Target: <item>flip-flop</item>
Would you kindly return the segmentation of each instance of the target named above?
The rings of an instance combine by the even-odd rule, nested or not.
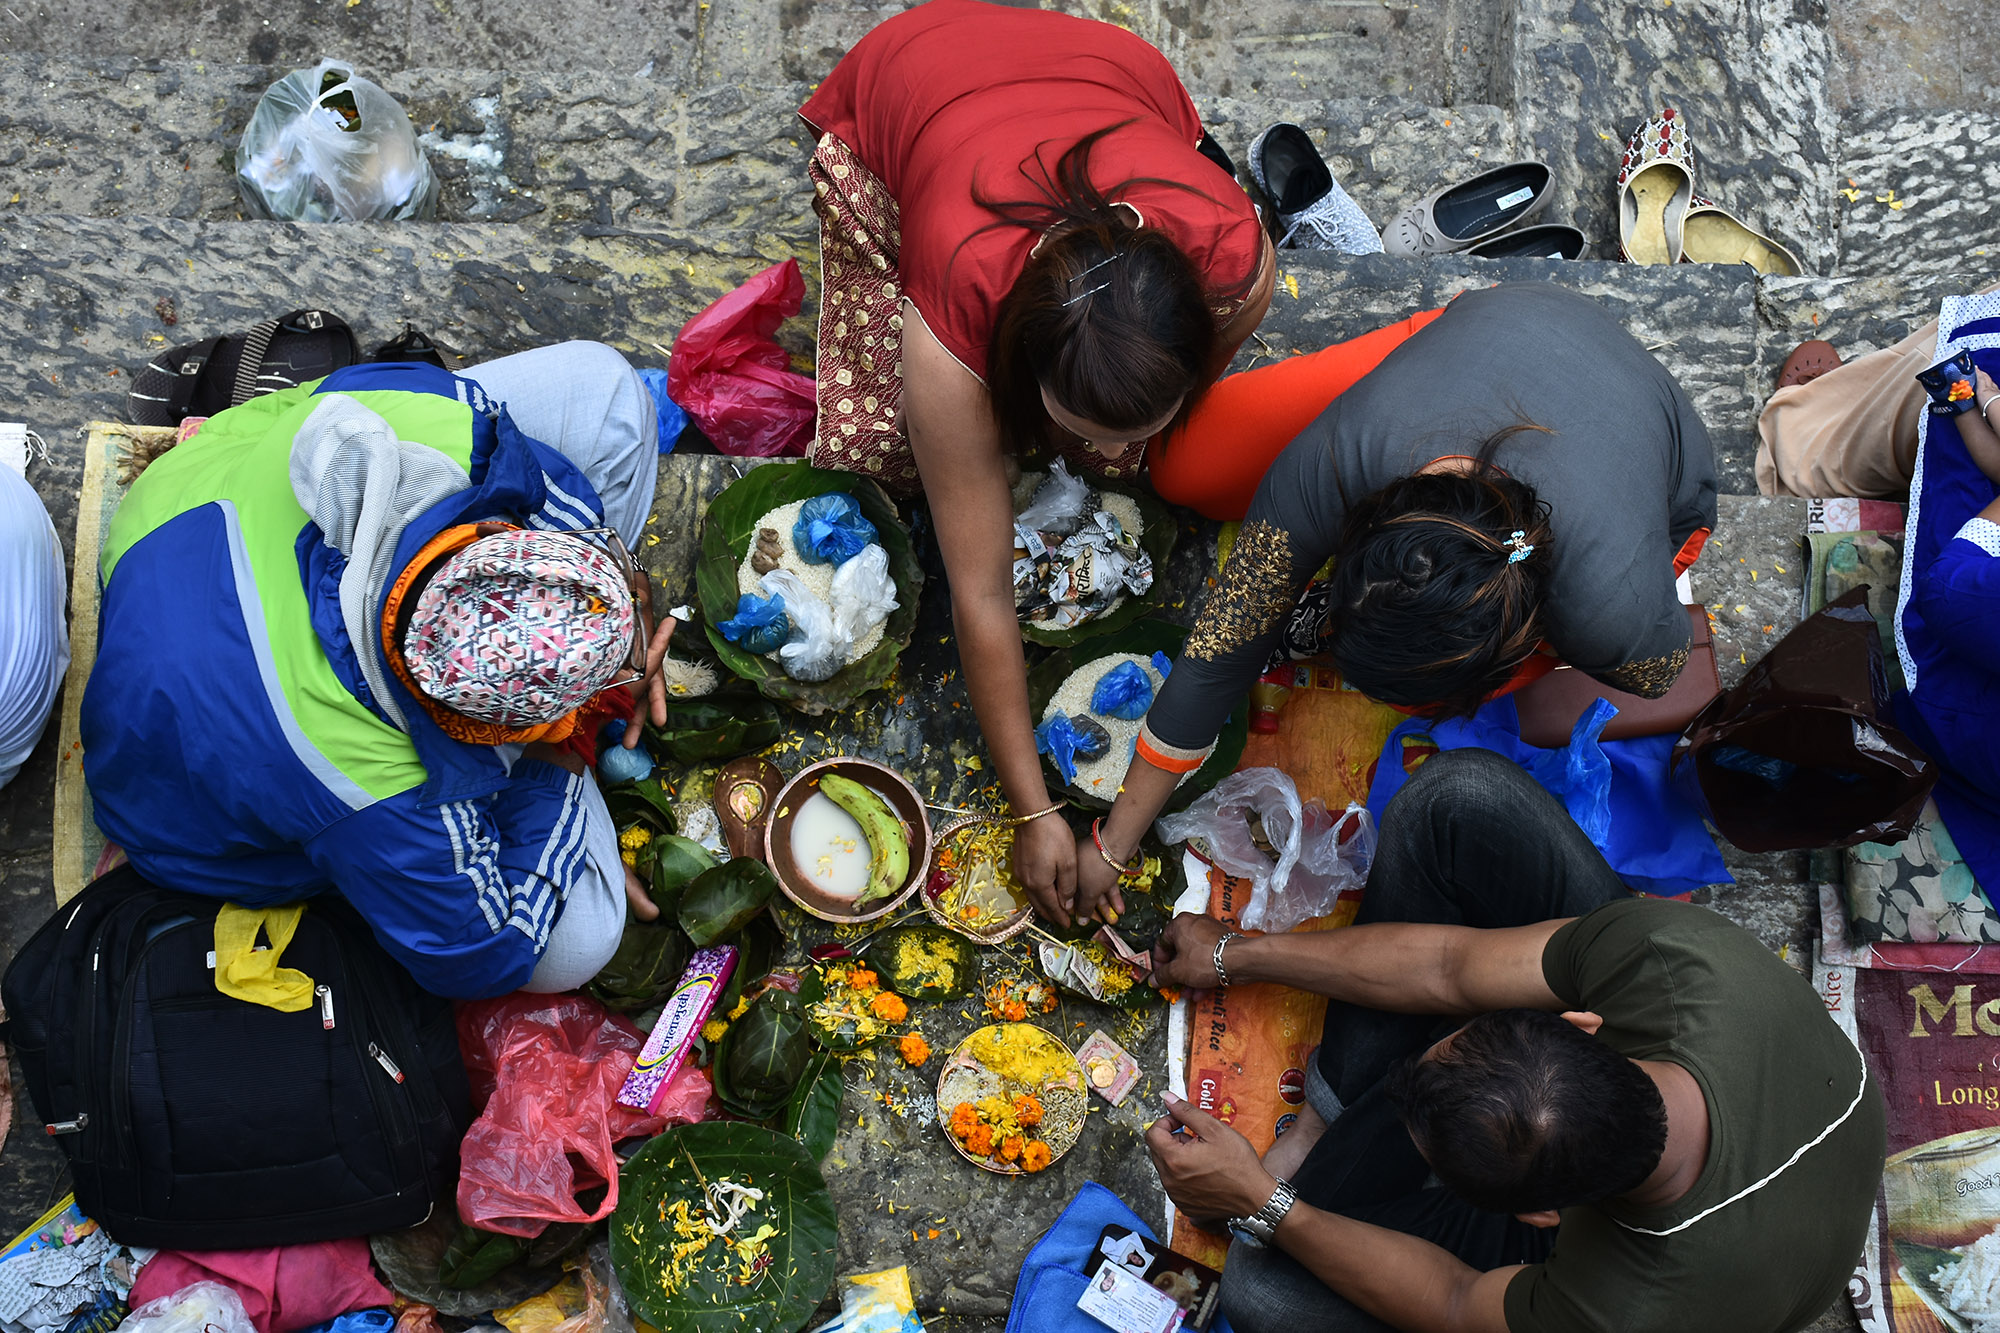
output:
[[[1636,264],[1670,264],[1682,257],[1685,219],[1693,200],[1694,151],[1684,122],[1675,108],[1666,108],[1638,128],[1629,139],[1618,177],[1620,192],[1620,258]]]
[[[1383,248],[1387,254],[1409,256],[1456,253],[1528,221],[1546,206],[1552,193],[1550,169],[1541,162],[1525,160],[1499,166],[1437,191],[1403,211],[1382,233]]]
[[[1842,360],[1835,348],[1828,341],[1815,339],[1803,342],[1790,353],[1782,365],[1777,378],[1777,388],[1784,388],[1807,383],[1840,366]]]
[[[1714,201],[1701,196],[1694,196],[1684,222],[1683,261],[1698,263],[1748,264],[1759,273],[1780,276],[1799,276],[1805,271],[1796,256],[1782,244],[1750,227]]]

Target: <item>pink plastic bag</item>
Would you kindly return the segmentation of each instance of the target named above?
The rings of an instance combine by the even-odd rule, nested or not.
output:
[[[803,456],[812,437],[816,413],[815,380],[789,369],[789,354],[772,338],[781,321],[800,312],[805,286],[796,259],[788,259],[761,272],[690,320],[677,337],[668,363],[668,391],[722,454],[759,457]]]
[[[476,1098],[486,1093],[485,1107],[462,1141],[458,1207],[463,1221],[488,1230],[528,1238],[539,1236],[549,1221],[588,1222],[608,1216],[617,1203],[617,1162],[612,1145],[629,1137],[656,1135],[670,1123],[702,1118],[707,1099],[678,1098],[669,1115],[653,1116],[616,1104],[616,1096],[644,1041],[638,1029],[585,996],[517,994],[461,1005],[457,1017],[460,1046]],[[595,1210],[586,1211],[575,1196],[597,1187],[609,1187]]]

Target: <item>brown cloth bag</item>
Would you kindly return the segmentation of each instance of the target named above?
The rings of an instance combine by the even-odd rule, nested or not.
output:
[[[1688,658],[1668,693],[1654,700],[1606,687],[1584,672],[1563,664],[1525,687],[1515,695],[1522,741],[1541,748],[1558,748],[1569,745],[1576,722],[1595,699],[1606,698],[1619,710],[1606,725],[1600,738],[1610,740],[1678,733],[1721,692],[1711,631],[1705,610],[1699,606],[1688,606],[1691,634]]]
[[[1881,645],[1863,584],[1799,624],[1753,666],[1743,680],[1700,712],[1677,741],[1671,761],[1674,779],[1699,800],[1720,834],[1744,851],[1759,852],[1901,840],[1913,826],[1936,779],[1935,765],[1893,722]]]

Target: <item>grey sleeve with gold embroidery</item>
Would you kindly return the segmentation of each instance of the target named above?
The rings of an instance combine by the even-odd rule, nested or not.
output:
[[[1202,607],[1182,653],[1145,721],[1145,741],[1166,758],[1195,756],[1212,744],[1229,714],[1262,671],[1297,600],[1334,548],[1344,507],[1333,472],[1325,420],[1310,426],[1282,452],[1260,485],[1221,574]]]

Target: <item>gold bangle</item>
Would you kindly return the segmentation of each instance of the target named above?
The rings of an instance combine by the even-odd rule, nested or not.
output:
[[[1009,827],[1017,827],[1057,812],[1067,807],[1067,801],[1058,801],[1043,809],[1026,815],[1011,816],[1004,821]]]
[[[1124,864],[1114,859],[1104,846],[1101,833],[1101,817],[1092,823],[1091,829],[1093,844],[1101,858],[1107,865],[1120,873],[1121,877],[1133,874],[1143,869],[1145,863],[1143,853],[1136,853],[1132,864]]]

